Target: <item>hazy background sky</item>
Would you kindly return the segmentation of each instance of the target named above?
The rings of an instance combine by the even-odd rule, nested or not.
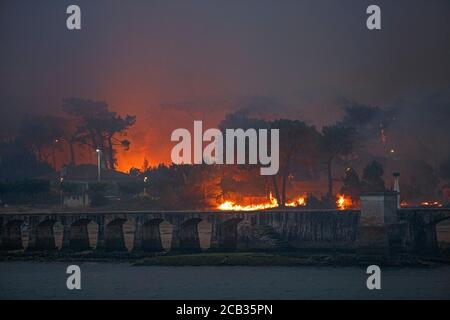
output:
[[[170,159],[169,141],[171,131],[178,127],[191,127],[193,119],[202,120],[214,127],[227,112],[248,107],[258,114],[301,118],[318,126],[335,121],[342,113],[342,101],[347,100],[385,107],[402,100],[419,100],[429,94],[450,94],[450,0],[401,1],[329,0],[222,0],[138,1],[99,0],[45,1],[0,0],[0,136],[12,135],[24,113],[60,113],[62,98],[73,96],[107,101],[114,111],[137,115],[137,125],[130,133],[133,148],[122,162],[142,163],[144,155],[153,163]],[[366,7],[376,3],[382,8],[382,31],[369,31],[366,27]],[[82,31],[66,30],[66,7],[71,4],[79,4],[82,12]]]

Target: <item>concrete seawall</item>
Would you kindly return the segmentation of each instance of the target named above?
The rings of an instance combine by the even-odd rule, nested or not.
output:
[[[101,251],[198,251],[207,249],[218,250],[253,250],[257,249],[272,250],[303,249],[357,250],[364,253],[419,252],[431,252],[437,248],[436,231],[436,224],[450,218],[450,209],[397,209],[393,206],[395,198],[388,195],[368,197],[369,205],[363,205],[361,210],[311,210],[286,210],[251,212],[195,212],[191,211],[175,212],[117,212],[10,214],[0,215],[0,249],[5,250],[27,250],[50,251],[58,250],[79,251],[95,249]]]
[[[94,241],[96,250],[127,251],[126,238],[132,236],[132,250],[160,251],[165,250],[185,250],[194,251],[208,248],[220,250],[233,250],[305,248],[352,248],[356,240],[359,211],[332,211],[304,211],[236,212],[120,212],[29,214],[10,214],[0,216],[1,228],[1,248],[7,250],[45,250],[68,249],[78,251],[92,249]],[[62,233],[62,241],[58,246],[57,235]],[[92,240],[92,233],[96,234],[96,239]],[[93,232],[88,229],[97,230]]]

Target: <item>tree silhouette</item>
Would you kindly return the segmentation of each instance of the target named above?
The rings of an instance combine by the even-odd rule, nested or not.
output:
[[[384,110],[378,107],[371,106],[352,102],[350,102],[345,108],[342,123],[345,126],[355,128],[359,139],[366,140],[378,137],[384,138],[385,131],[390,127],[396,116],[397,110],[393,109]]]
[[[124,117],[119,116],[116,112],[109,111],[106,102],[100,101],[87,100],[78,98],[63,99],[63,110],[71,116],[75,117],[78,121],[77,129],[75,134],[74,141],[90,146],[91,152],[99,148],[104,154],[104,161],[105,167],[113,170],[116,164],[115,151],[115,146],[120,146],[128,150],[130,143],[128,139],[119,139],[125,136],[128,129],[135,124],[136,117],[128,115]]]
[[[18,141],[28,148],[36,157],[39,162],[48,161],[50,156],[52,157],[52,162],[54,169],[56,166],[56,158],[55,153],[56,149],[61,149],[60,139],[63,137],[64,129],[64,122],[62,118],[53,116],[28,115],[23,118],[18,135]]]
[[[407,176],[403,175],[403,178],[400,180],[402,193],[407,197],[405,198],[414,199],[433,196],[436,194],[436,189],[438,185],[439,181],[434,168],[429,164],[425,161],[417,159],[411,159],[403,164],[402,169],[406,172],[411,173]]]
[[[16,180],[29,178],[52,172],[52,169],[48,163],[38,161],[36,155],[34,154],[27,148],[17,141],[11,141],[9,142],[0,143],[0,180]]]
[[[321,144],[322,156],[324,157],[327,170],[328,189],[327,194],[327,199],[332,199],[333,195],[333,161],[338,157],[342,157],[351,154],[355,148],[355,128],[344,126],[340,124],[334,124],[336,125],[322,127]]]
[[[362,186],[358,173],[352,168],[347,168],[345,172],[345,174],[342,180],[343,184],[340,191],[343,194],[347,195],[351,197],[351,199],[358,199],[360,195]]]
[[[383,167],[378,161],[373,161],[367,165],[364,170],[362,179],[363,187],[364,192],[376,192],[385,190],[385,184],[383,178],[384,171]]]
[[[270,123],[270,128],[275,128],[280,130],[280,169],[278,175],[272,177],[275,195],[280,206],[284,206],[286,202],[287,182],[293,166],[301,164],[306,165],[310,165],[315,162],[315,157],[317,154],[317,147],[319,139],[319,135],[314,126],[308,126],[305,122],[298,120],[292,120],[280,119]],[[281,193],[279,187],[279,183],[281,183]]]

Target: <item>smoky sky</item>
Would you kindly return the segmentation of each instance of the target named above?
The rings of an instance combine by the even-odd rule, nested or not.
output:
[[[16,129],[22,115],[28,113],[60,113],[61,100],[66,97],[79,97],[107,101],[114,111],[137,115],[138,121],[133,136],[145,140],[134,145],[144,153],[148,146],[158,153],[163,136],[168,140],[170,130],[198,119],[214,126],[228,112],[243,108],[266,114],[300,118],[320,126],[332,122],[342,114],[341,100],[351,101],[383,107],[422,96],[450,91],[450,0],[413,1],[317,0],[241,0],[119,1],[111,0],[41,1],[1,0],[0,5],[0,134],[8,135]],[[66,7],[71,4],[79,4],[82,15],[82,30],[69,32],[66,27]],[[380,5],[382,12],[382,30],[370,31],[366,28],[366,7],[371,4]]]

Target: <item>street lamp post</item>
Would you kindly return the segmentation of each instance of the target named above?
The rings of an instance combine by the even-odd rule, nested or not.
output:
[[[395,172],[393,173],[394,181],[394,185],[393,189],[396,193],[397,191],[397,209],[399,209],[401,208],[400,195],[400,189],[399,180],[400,174],[399,172]]]
[[[148,177],[144,177],[144,196],[147,196],[147,187]]]
[[[63,183],[64,179],[61,175],[60,180],[60,203],[62,210],[64,207],[64,200]]]
[[[100,149],[96,149],[97,156],[98,176],[98,182],[101,182],[101,153],[102,153]]]

